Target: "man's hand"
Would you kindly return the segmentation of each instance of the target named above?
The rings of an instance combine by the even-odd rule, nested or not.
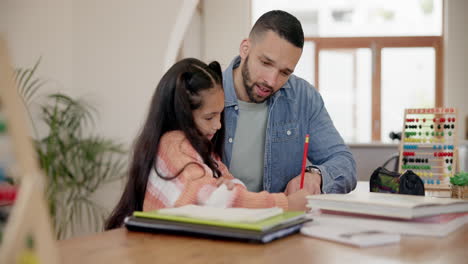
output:
[[[291,193],[287,196],[288,202],[288,210],[293,211],[305,211],[307,210],[306,206],[307,202],[306,196],[310,194],[304,189],[298,191],[297,192]]]
[[[320,174],[315,173],[305,172],[304,179],[304,184],[303,189],[307,190],[306,191],[312,195],[315,194],[320,194],[321,192],[321,183],[322,179]],[[301,175],[298,175],[289,182],[285,190],[285,194],[288,195],[296,192],[300,190]]]

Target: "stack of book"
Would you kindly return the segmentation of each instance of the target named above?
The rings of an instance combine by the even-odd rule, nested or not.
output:
[[[280,208],[253,209],[239,208],[222,208],[192,205],[188,205],[180,207],[147,212],[134,212],[132,216],[126,218],[124,223],[128,230],[158,233],[169,233],[185,235],[191,235],[203,237],[241,240],[253,242],[266,243],[282,237],[299,232],[303,224],[311,220],[306,216],[305,212],[285,212]]]
[[[313,224],[306,226],[300,231],[304,234],[359,246],[369,246],[399,242],[399,235],[414,235],[443,237],[456,230],[468,222],[468,200],[382,193],[366,192],[355,192],[348,194],[329,194],[309,196],[307,206],[316,212]],[[324,229],[335,230],[335,233],[322,233]]]

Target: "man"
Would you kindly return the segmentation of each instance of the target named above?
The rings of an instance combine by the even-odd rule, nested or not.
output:
[[[277,10],[268,12],[261,16],[252,29],[248,38],[243,40],[240,45],[240,56],[236,57],[222,75],[225,92],[225,116],[226,136],[224,161],[233,175],[243,181],[250,191],[286,192],[287,195],[300,189],[300,176],[305,136],[310,133],[310,140],[307,158],[315,166],[307,167],[304,187],[310,194],[329,193],[347,193],[354,189],[356,184],[356,172],[354,159],[331,121],[320,95],[311,84],[292,74],[302,53],[304,38],[302,27],[299,21],[289,13]]]

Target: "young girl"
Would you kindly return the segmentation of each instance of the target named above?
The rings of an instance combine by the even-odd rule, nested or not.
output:
[[[106,223],[106,229],[120,227],[125,217],[134,211],[153,210],[168,207],[176,207],[188,204],[210,205],[228,207],[265,208],[278,206],[287,209],[304,210],[306,191],[300,191],[287,196],[282,193],[269,193],[264,191],[259,193],[249,192],[242,183],[234,178],[222,162],[224,129],[223,125],[224,97],[221,68],[218,62],[213,62],[208,65],[196,59],[184,59],[172,66],[162,78],[153,96],[145,124],[136,141],[129,173],[129,178],[123,194],[117,206]]]

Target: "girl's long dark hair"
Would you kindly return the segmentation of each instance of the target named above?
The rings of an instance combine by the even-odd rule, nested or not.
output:
[[[222,88],[222,71],[219,63],[215,61],[208,65],[194,58],[188,58],[180,61],[175,64],[165,73],[160,81],[152,98],[148,115],[144,125],[135,142],[127,183],[121,198],[105,225],[106,230],[121,227],[125,217],[136,211],[142,211],[148,178],[151,171],[155,167],[157,153],[161,137],[168,131],[178,130],[182,131],[191,144],[203,159],[204,163],[212,170],[215,177],[221,175],[216,162],[213,158],[213,153],[221,158],[223,154],[224,126],[219,129],[211,141],[201,134],[198,130],[193,119],[192,111],[202,106],[201,91],[213,88],[217,85]],[[224,124],[224,111],[221,115],[221,124]],[[178,176],[174,174],[172,178]]]

